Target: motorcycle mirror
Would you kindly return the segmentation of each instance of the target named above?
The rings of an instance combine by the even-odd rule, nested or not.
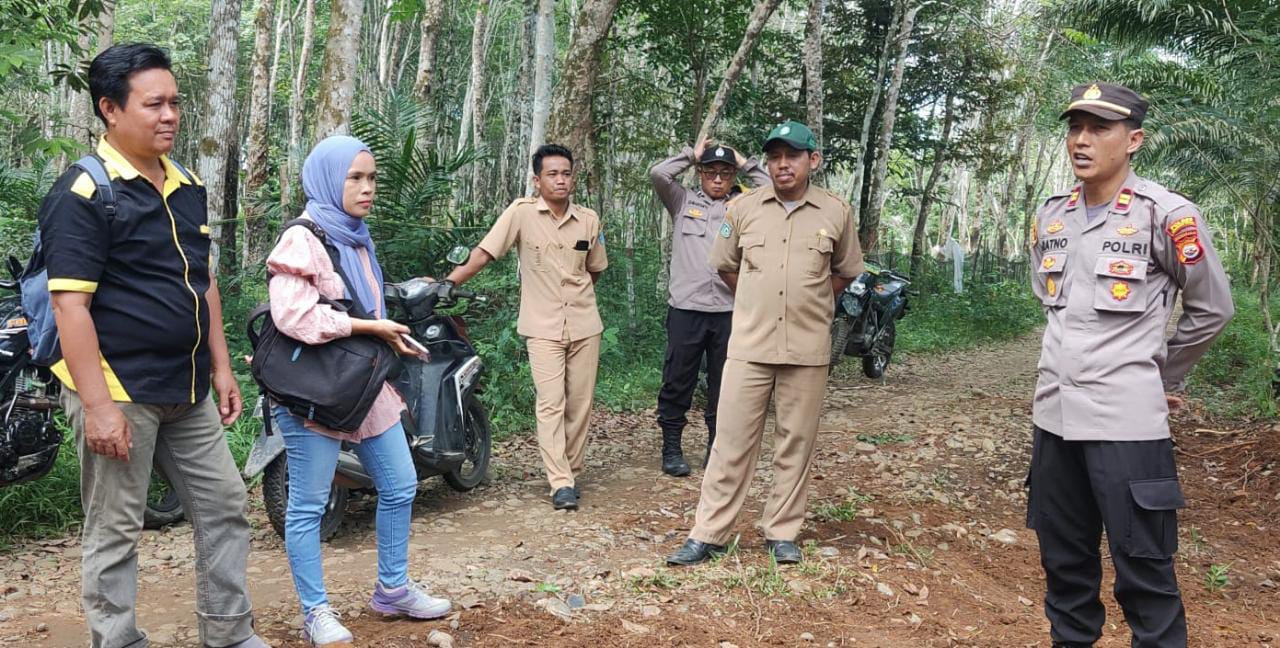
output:
[[[454,265],[464,265],[469,259],[471,250],[465,246],[460,245],[452,248],[446,256],[447,260]]]

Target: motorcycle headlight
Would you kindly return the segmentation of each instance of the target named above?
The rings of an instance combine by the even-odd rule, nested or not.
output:
[[[854,295],[859,297],[865,294],[866,290],[866,285],[859,281],[854,281],[848,286],[848,291]]]

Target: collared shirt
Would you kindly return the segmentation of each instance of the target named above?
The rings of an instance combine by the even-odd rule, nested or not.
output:
[[[856,278],[865,268],[850,205],[830,191],[810,185],[800,206],[788,214],[771,185],[753,190],[731,201],[708,262],[719,271],[739,273],[728,353],[729,358],[758,363],[818,366],[830,363],[830,329],[835,308],[830,277]]]
[[[728,312],[733,310],[733,294],[707,262],[710,250],[723,221],[729,197],[717,200],[706,195],[701,189],[688,189],[676,179],[696,162],[692,147],[685,147],[680,153],[656,164],[649,171],[651,183],[673,221],[674,230],[672,240],[669,289],[669,304],[675,308],[706,312]],[[769,184],[770,177],[753,156],[742,169],[754,187]]]
[[[1032,242],[1033,291],[1043,304],[1047,318],[1033,407],[1033,421],[1041,428],[1069,440],[1128,441],[1163,439],[1169,436],[1165,393],[1182,389],[1185,376],[1234,314],[1229,283],[1212,241],[1207,223],[1190,199],[1131,173],[1105,214],[1088,221],[1082,187],[1051,197],[1038,212]],[[1173,335],[1166,343],[1164,333],[1180,289],[1184,308]]]
[[[89,174],[76,167],[61,175],[42,203],[39,213],[40,233],[51,292],[67,291],[93,293],[90,309],[102,355],[101,364],[113,401],[161,404],[196,403],[209,393],[210,359],[207,340],[209,313],[205,295],[210,286],[209,267],[210,234],[207,221],[205,189],[193,174],[190,179],[162,155],[166,178],[161,192],[103,138],[96,150],[109,174],[116,201],[116,214],[108,218],[95,194],[98,189]],[[51,368],[68,388],[76,389],[63,359]]]
[[[571,203],[564,217],[557,217],[542,198],[521,198],[513,202],[499,217],[478,246],[496,259],[502,257],[514,246],[518,247],[521,283],[521,301],[517,332],[521,335],[535,338],[575,341],[599,334],[604,330],[597,310],[594,284],[590,275],[605,270],[608,264],[602,227],[598,215],[591,209]]]

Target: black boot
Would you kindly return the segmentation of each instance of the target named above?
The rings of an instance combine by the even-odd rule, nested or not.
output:
[[[664,473],[672,476],[681,477],[689,475],[691,470],[683,456],[681,441],[682,431],[663,429],[662,468]]]

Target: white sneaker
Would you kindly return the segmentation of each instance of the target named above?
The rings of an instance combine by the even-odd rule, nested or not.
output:
[[[324,646],[353,640],[353,636],[348,629],[344,627],[338,619],[338,612],[328,605],[322,605],[311,610],[306,614],[304,625],[304,636],[314,646]]]

